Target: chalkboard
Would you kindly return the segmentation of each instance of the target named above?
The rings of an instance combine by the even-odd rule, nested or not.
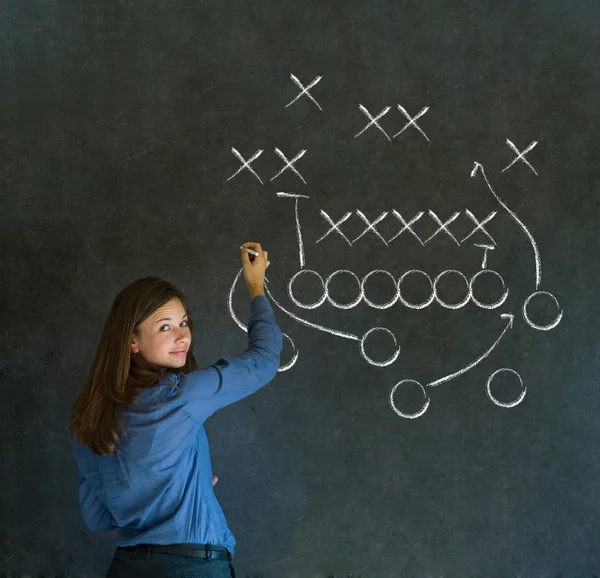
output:
[[[589,2],[391,2],[222,2],[205,3],[8,2],[2,7],[0,118],[2,374],[0,510],[0,576],[104,576],[114,552],[110,533],[90,533],[81,520],[68,422],[73,401],[85,381],[108,309],[118,291],[136,278],[155,274],[177,285],[188,297],[198,337],[194,351],[201,367],[246,349],[249,298],[240,275],[240,243],[257,240],[270,254],[266,291],[285,339],[276,379],[253,395],[216,413],[206,424],[217,483],[215,491],[237,542],[233,565],[244,578],[577,577],[600,575],[600,496],[598,350],[598,244],[600,97],[600,4]]]

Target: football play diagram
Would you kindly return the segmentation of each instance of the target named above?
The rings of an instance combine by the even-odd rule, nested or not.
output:
[[[373,269],[361,279],[352,271],[345,269],[336,270],[325,279],[314,269],[307,268],[300,214],[300,204],[308,195],[281,191],[276,193],[278,198],[293,205],[299,264],[299,269],[290,279],[287,285],[287,293],[290,300],[299,310],[317,309],[326,302],[337,309],[349,310],[364,302],[371,308],[381,310],[399,305],[414,310],[422,310],[434,304],[453,311],[471,303],[483,309],[491,310],[502,308],[510,292],[499,272],[488,267],[489,251],[493,251],[498,244],[486,227],[499,213],[496,209],[483,218],[468,210],[440,218],[433,210],[420,211],[406,219],[397,209],[384,211],[372,222],[361,210],[349,211],[337,220],[321,209],[320,215],[325,225],[323,234],[315,240],[315,244],[323,242],[331,235],[338,235],[351,247],[368,234],[387,246],[403,235],[425,246],[439,235],[447,236],[459,247],[477,233],[486,237],[486,243],[472,243],[482,252],[480,269],[470,277],[455,269],[444,270],[433,278],[425,270],[413,269],[404,272],[398,277],[383,269]],[[531,232],[520,219],[504,202],[493,188],[481,163],[473,161],[470,178],[477,179],[526,236],[533,253],[535,290],[521,303],[521,315],[525,322],[535,330],[548,331],[556,327],[564,316],[556,297],[552,293],[540,289],[542,278],[542,262],[539,249]],[[513,312],[501,312],[500,317],[504,322],[503,330],[485,346],[485,350],[467,365],[450,374],[425,384],[412,379],[401,379],[389,391],[389,406],[399,416],[412,419],[424,415],[430,403],[429,390],[460,377],[486,359],[516,323]],[[272,303],[294,321],[332,336],[357,342],[360,355],[366,363],[378,367],[391,366],[398,358],[402,349],[393,332],[386,327],[373,327],[361,335],[326,326],[303,318],[301,311],[293,312],[280,303],[270,290],[268,278],[265,278],[265,291]],[[499,407],[509,408],[518,405],[525,397],[527,390],[519,373],[510,368],[502,367],[492,372],[487,379],[485,387],[488,398]],[[352,136],[356,139],[366,131],[376,129],[389,141],[398,137],[411,127],[429,141],[429,137],[416,122],[429,111],[429,106],[423,107],[413,118],[399,103],[395,109],[402,115],[405,125],[391,137],[378,121],[393,109],[389,105],[374,115],[360,103],[357,107],[369,122]],[[383,332],[392,338],[395,352],[386,359],[375,359],[366,352],[366,343],[376,332]],[[385,303],[376,303],[368,298],[365,286],[368,280],[375,275],[387,278],[393,290],[393,297]],[[299,277],[308,275],[315,278],[321,287],[321,296],[313,303],[304,303],[294,294],[294,284]],[[395,394],[402,387],[416,387],[422,395],[422,406],[415,412],[403,411],[398,405]],[[304,185],[308,184],[297,165],[307,154],[306,148],[289,157],[277,147],[274,152],[285,164],[270,180],[274,180],[287,170],[292,171]],[[495,379],[501,375],[509,376],[518,383],[520,393],[512,401],[501,401],[492,391]],[[340,303],[329,294],[332,280],[341,276],[356,286],[356,296],[350,303]],[[414,276],[423,277],[429,286],[429,294],[420,302],[409,301],[402,289],[406,280]],[[246,159],[236,148],[231,147],[231,152],[241,164],[227,180],[249,173],[263,184],[263,180],[250,165],[264,153],[262,149],[257,150]],[[441,297],[439,289],[440,281],[448,277],[457,277],[464,286],[464,298],[451,303]],[[496,300],[486,301],[477,292],[478,280],[484,277],[494,278],[502,288]],[[532,321],[530,312],[531,304],[543,301],[556,311],[553,318],[542,324]],[[521,151],[507,138],[506,143],[517,155],[502,173],[520,161],[537,175],[537,171],[525,157],[538,143],[534,141]],[[322,112],[321,106],[309,91],[321,81],[322,77],[318,76],[305,87],[293,74],[289,77],[302,90],[286,107],[291,105],[304,95]],[[228,309],[233,320],[244,332],[248,328],[237,316],[233,307],[233,295],[242,274],[241,268],[231,286],[228,296]],[[399,230],[386,240],[376,226],[387,218],[397,219]],[[342,225],[350,219],[360,219],[365,229],[357,236],[351,239],[344,233]],[[457,238],[450,227],[458,218],[467,221],[473,228],[465,237]],[[298,360],[299,352],[290,336],[284,333],[293,350],[291,360],[280,367],[279,372],[290,370]],[[423,218],[435,222],[436,230],[426,238],[419,234],[419,226]]]

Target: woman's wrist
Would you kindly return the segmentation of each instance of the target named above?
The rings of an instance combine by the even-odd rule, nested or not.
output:
[[[263,295],[264,295],[264,287],[256,287],[249,290],[251,300],[253,300],[256,296]]]

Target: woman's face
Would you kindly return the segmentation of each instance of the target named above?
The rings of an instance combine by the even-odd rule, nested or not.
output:
[[[174,298],[155,311],[140,324],[137,336],[133,337],[131,345],[132,353],[141,354],[146,361],[159,367],[180,368],[185,364],[187,354],[191,344],[191,333],[188,326],[187,315],[179,298]]]

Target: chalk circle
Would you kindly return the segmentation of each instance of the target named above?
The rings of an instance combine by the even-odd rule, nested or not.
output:
[[[363,296],[364,301],[369,305],[374,308],[381,309],[385,309],[391,307],[397,301],[398,295],[396,288],[396,282],[395,278],[392,274],[387,271],[383,270],[373,270],[366,275],[363,279],[361,283],[361,289]],[[368,299],[365,292],[365,284],[369,277],[377,273],[382,273],[388,276],[392,281],[394,288],[394,295],[393,299],[386,303],[381,305],[380,304],[376,304]]]
[[[429,397],[424,387],[416,380],[407,379],[399,382],[391,389],[389,396],[389,403],[395,413],[401,417],[409,419],[415,419],[423,415],[429,407],[430,401]],[[409,383],[416,384],[420,388],[424,398],[423,406],[415,413],[406,413],[399,410],[396,406],[394,400],[394,395],[399,387]]]
[[[385,328],[379,327],[374,327],[368,331],[364,334],[360,341],[360,350],[362,355],[366,361],[372,365],[382,367],[392,364],[397,358],[401,350],[400,346],[397,346],[397,342],[395,337],[393,333],[389,330]],[[394,341],[394,345],[397,349],[395,353],[387,360],[382,362],[378,362],[370,358],[366,353],[364,347],[365,342],[368,336],[375,331],[384,331],[390,334]]]
[[[486,388],[487,394],[491,401],[495,404],[501,407],[508,408],[514,407],[523,401],[527,391],[519,374],[515,371],[511,369],[507,368],[500,368],[493,373],[489,376],[486,384]],[[519,382],[522,390],[520,394],[514,401],[510,402],[502,402],[498,400],[492,395],[491,390],[491,383],[493,380],[500,372],[508,372],[516,375]]]
[[[450,309],[458,309],[462,307],[468,303],[472,296],[472,293],[470,283],[462,272],[455,270],[447,270],[441,272],[435,279],[433,285],[435,300],[443,307]],[[467,294],[465,298],[458,303],[454,304],[446,303],[440,299],[437,290],[437,285],[441,278],[450,273],[454,273],[460,276],[463,280],[467,289]]]
[[[429,306],[432,303],[436,296],[432,279],[430,277],[428,274],[421,270],[409,270],[402,275],[398,281],[397,286],[397,292],[398,298],[402,304],[409,308],[414,309],[422,309]],[[421,303],[417,304],[411,303],[404,299],[401,293],[401,287],[402,283],[407,276],[414,273],[418,273],[425,276],[430,284],[431,290],[431,294],[429,298],[425,301]]]
[[[522,313],[525,320],[531,327],[538,330],[547,331],[556,327],[562,319],[563,313],[557,300],[552,293],[544,291],[536,291],[529,296],[525,301],[522,308]],[[529,317],[527,309],[531,299],[540,295],[545,295],[550,297],[555,303],[559,313],[555,319],[550,323],[546,325],[539,325],[532,322]]]
[[[337,270],[332,273],[326,280],[325,285],[325,292],[328,302],[332,305],[337,308],[344,309],[350,309],[354,307],[359,304],[363,297],[361,282],[357,275],[351,271],[347,270]],[[357,283],[359,289],[359,293],[357,298],[352,302],[348,304],[342,304],[337,302],[331,298],[329,291],[329,285],[332,279],[337,275],[342,273],[346,273],[353,277]]]
[[[279,367],[277,371],[280,372],[286,371],[295,365],[299,356],[299,352],[297,351],[294,343],[292,339],[286,333],[282,333],[283,337],[287,338],[291,344],[292,348],[293,348],[294,354],[290,362],[286,364]]]
[[[503,279],[497,271],[493,270],[486,269],[482,269],[475,274],[470,280],[469,285],[471,296],[474,303],[481,308],[488,309],[494,309],[501,306],[505,301],[508,295],[509,291],[506,287]],[[473,285],[476,279],[483,274],[491,274],[497,276],[500,280],[502,284],[502,288],[506,289],[504,293],[500,299],[496,302],[491,304],[485,304],[481,302],[475,297]]]
[[[288,284],[288,294],[290,298],[298,307],[306,309],[313,309],[318,307],[323,304],[327,296],[324,282],[320,274],[314,270],[302,269],[294,274],[290,280]],[[323,294],[316,303],[308,304],[304,304],[298,301],[294,296],[292,292],[292,286],[297,277],[306,273],[311,273],[317,276],[321,283],[323,290]]]

